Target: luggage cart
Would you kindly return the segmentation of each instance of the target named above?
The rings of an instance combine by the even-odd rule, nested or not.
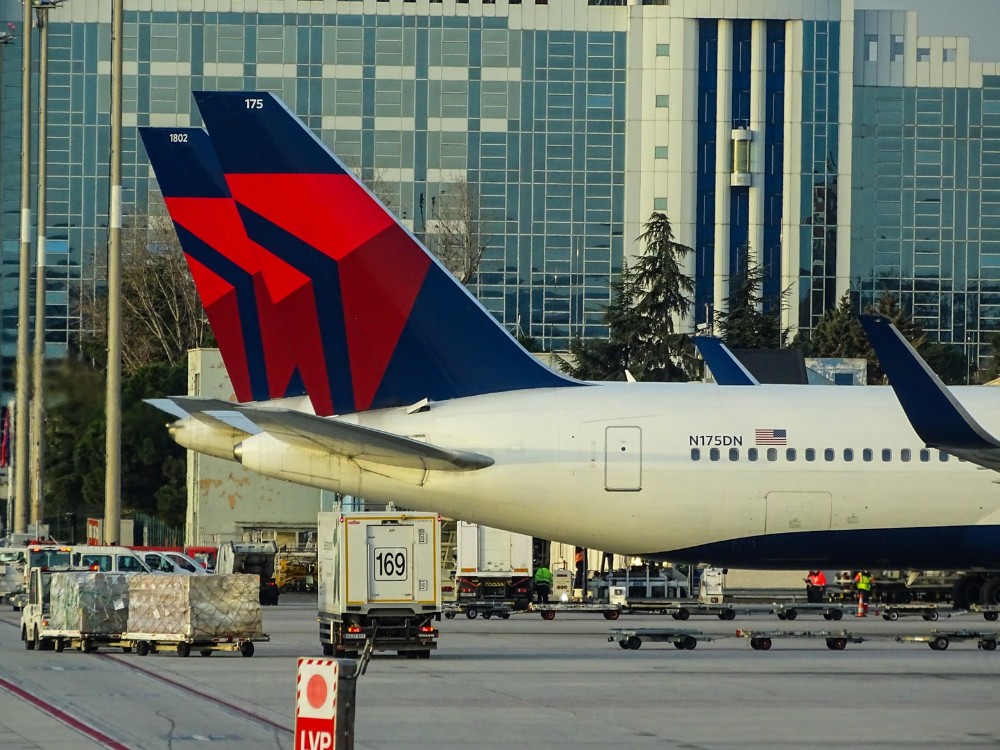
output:
[[[1000,616],[1000,605],[973,605],[970,609],[970,611],[981,613],[986,621],[997,621]]]
[[[825,603],[775,603],[772,610],[779,620],[793,621],[801,614],[818,614],[828,621],[840,621],[844,615],[843,607],[837,604]]]
[[[179,657],[188,657],[192,651],[197,651],[203,656],[211,656],[214,651],[238,652],[244,657],[252,657],[255,652],[255,643],[270,641],[268,634],[244,635],[236,635],[206,638],[179,634],[130,632],[122,634],[121,641],[134,646],[135,653],[140,656],[157,653],[163,650],[173,650]]]
[[[641,602],[628,602],[627,611],[632,614],[663,614],[672,616],[676,620],[684,621],[693,616],[715,616],[721,620],[728,621],[736,618],[738,610],[729,604],[708,604],[697,601],[666,601],[658,602],[646,600]],[[746,614],[750,613],[749,607],[738,611]]]
[[[844,650],[849,643],[859,644],[868,639],[845,631],[791,631],[769,630],[744,630],[740,629],[736,634],[747,639],[751,648],[755,650],[767,651],[771,649],[774,639],[820,639],[824,640],[828,649],[838,651]]]
[[[896,641],[904,643],[926,643],[932,650],[941,651],[946,650],[952,641],[962,641],[975,640],[979,649],[986,651],[995,651],[1000,634],[996,632],[984,632],[969,630],[941,631],[936,629],[927,634],[910,634],[896,636]]]
[[[553,620],[558,613],[581,614],[602,614],[606,620],[617,620],[620,616],[622,609],[621,605],[605,603],[552,603],[544,604],[532,603],[526,611],[538,612],[543,620]]]
[[[939,619],[940,615],[936,604],[901,604],[899,605],[888,605],[881,607],[880,611],[883,619],[889,621],[895,621],[902,617],[907,617],[920,616],[926,621],[935,621]]]
[[[499,619],[509,619],[514,609],[513,602],[496,602],[477,601],[464,603],[444,605],[442,609],[445,619],[453,619],[460,614],[464,614],[467,619],[474,620],[480,616],[484,619],[488,620],[495,616]]]
[[[697,630],[685,630],[654,628],[636,628],[631,629],[609,629],[608,642],[616,642],[624,650],[638,650],[644,641],[672,643],[679,650],[691,650],[695,649],[699,641],[711,641],[714,637]]]

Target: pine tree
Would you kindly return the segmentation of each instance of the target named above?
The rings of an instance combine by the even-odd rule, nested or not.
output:
[[[876,303],[865,308],[866,314],[879,316],[890,320],[903,336],[919,352],[925,348],[926,339],[921,327],[918,323],[910,318],[905,309],[900,306],[896,297],[890,291],[884,291]],[[866,356],[868,360],[868,384],[882,384],[886,382],[886,376],[874,351],[868,343]],[[942,358],[939,361],[942,365],[949,360]]]
[[[827,311],[813,330],[809,340],[809,355],[815,357],[852,358],[867,358],[870,352],[867,338],[853,309],[849,291],[841,297],[836,309]],[[871,372],[871,360],[869,360],[869,372]]]
[[[745,247],[741,260],[742,271],[730,279],[727,309],[716,313],[716,321],[722,338],[730,348],[755,349],[781,348],[787,344],[787,330],[782,330],[780,317],[785,295],[781,295],[776,299],[765,299],[761,293],[764,277],[763,267],[749,263],[749,247]]]

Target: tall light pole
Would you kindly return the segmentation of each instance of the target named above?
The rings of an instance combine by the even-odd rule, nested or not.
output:
[[[20,209],[20,239],[18,289],[18,320],[16,374],[15,420],[15,450],[14,463],[15,485],[15,533],[26,533],[28,526],[28,472],[29,422],[28,418],[30,393],[28,340],[30,331],[29,310],[29,267],[31,218],[30,214],[31,118],[31,45],[32,7],[30,2],[24,1],[23,8],[22,95]]]
[[[46,298],[46,246],[47,115],[48,45],[48,14],[51,9],[60,5],[64,0],[34,0],[37,24],[40,33],[39,94],[39,122],[37,216],[37,232],[33,371],[30,430],[31,440],[31,521],[37,537],[41,525],[44,521],[44,489],[43,485],[45,436],[44,385],[43,374],[45,354],[46,316],[45,306]]]
[[[8,474],[5,524],[3,530],[5,535],[9,535],[14,529],[14,514],[13,496],[11,492],[11,486]],[[0,101],[2,101],[3,84],[2,69],[3,54],[2,53],[3,47],[13,43],[14,39],[13,33],[15,29],[14,24],[8,22],[8,30],[0,33]],[[9,422],[0,427],[0,431],[7,429]],[[11,472],[9,457],[8,455],[7,467],[7,471]],[[2,127],[0,127],[0,138],[2,138]],[[0,106],[0,113],[2,113],[2,106]],[[2,391],[2,384],[0,384],[0,391]],[[0,368],[0,373],[2,373],[2,368]]]
[[[106,459],[104,537],[104,543],[120,542],[121,495],[121,305],[120,233],[122,212],[121,201],[121,147],[123,48],[123,0],[112,0],[111,124],[112,132],[110,162],[110,184],[108,266],[108,341],[106,407]]]

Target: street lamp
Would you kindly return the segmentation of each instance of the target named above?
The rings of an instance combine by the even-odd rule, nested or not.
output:
[[[40,32],[39,91],[39,134],[38,157],[36,277],[31,421],[30,420],[32,481],[31,486],[31,520],[37,530],[44,519],[43,468],[44,464],[44,383],[43,378],[46,319],[45,313],[46,287],[45,273],[47,152],[48,12],[61,5],[64,0],[33,0],[32,4],[35,11],[36,24]]]

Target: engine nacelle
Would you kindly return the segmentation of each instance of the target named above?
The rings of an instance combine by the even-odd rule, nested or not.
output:
[[[233,451],[235,446],[248,437],[248,433],[238,429],[224,425],[220,422],[216,425],[207,423],[190,416],[177,420],[168,426],[168,431],[173,440],[183,447],[194,451],[230,461],[234,460]]]

